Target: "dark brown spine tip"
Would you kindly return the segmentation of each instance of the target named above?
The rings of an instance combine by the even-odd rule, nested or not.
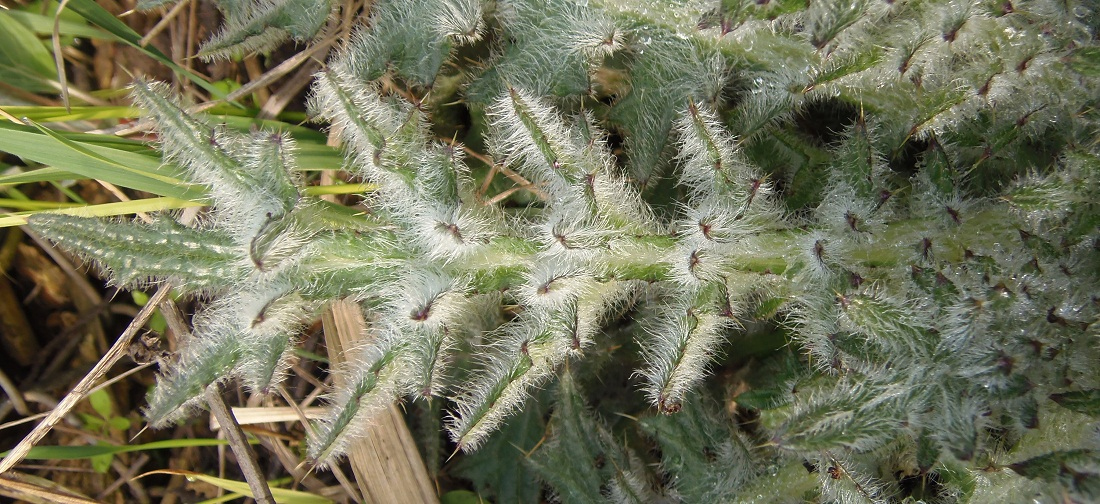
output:
[[[945,205],[945,209],[953,221],[957,224],[961,224],[961,218],[958,210],[950,206]]]
[[[691,253],[689,260],[689,270],[693,272],[698,265],[701,261],[701,254],[696,250]]]

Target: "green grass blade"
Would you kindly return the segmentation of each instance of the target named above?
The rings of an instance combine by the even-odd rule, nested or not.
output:
[[[160,155],[145,142],[111,135],[68,131],[55,131],[56,134],[68,139],[80,142],[89,145],[105,146],[117,150],[141,153],[153,159],[159,159]],[[19,123],[0,121],[0,130],[11,130],[28,132],[34,134],[39,134],[35,128]],[[0,107],[6,113],[10,107]]]
[[[211,484],[228,491],[242,494],[246,496],[254,496],[246,482],[224,479],[196,472],[176,470],[157,470],[142,474],[137,478],[157,474],[181,475],[192,481],[196,480]],[[283,504],[329,504],[333,501],[324,497],[306,492],[277,488],[269,488],[276,502]]]
[[[8,84],[34,92],[51,92],[56,90],[47,83],[56,78],[52,55],[32,31],[11,17],[7,11],[0,11],[0,79]]]
[[[203,206],[207,203],[167,197],[160,197],[121,202],[117,202],[86,206],[81,206],[57,210],[57,213],[86,217],[106,217],[133,214],[139,212],[151,212],[197,206]],[[27,224],[26,217],[39,212],[32,212],[11,213],[0,218],[0,228]]]
[[[17,21],[35,33],[43,35],[52,35],[54,23],[54,17],[31,12],[19,10],[10,10],[6,12],[8,16]],[[112,39],[111,35],[101,29],[82,23],[66,19],[63,17],[59,23],[59,35],[66,37],[79,37],[97,39]]]
[[[125,106],[97,106],[73,107],[67,112],[64,107],[32,106],[8,106],[3,109],[14,117],[24,117],[37,122],[63,122],[83,120],[94,120],[128,118],[140,116],[140,111],[136,108]]]
[[[38,127],[38,133],[12,127],[7,123],[0,122],[0,150],[27,159],[53,166],[86,178],[103,180],[119,186],[126,187],[168,197],[198,201],[204,197],[204,192],[199,188],[180,179],[178,173],[165,166],[156,158],[136,153],[78,142],[43,127]]]
[[[78,203],[27,200],[6,198],[0,198],[0,207],[21,210],[32,211],[55,210],[82,206]]]
[[[74,446],[34,446],[25,458],[35,460],[68,460],[83,459],[101,455],[145,451],[159,449],[168,449],[192,447],[201,447],[226,445],[228,441],[217,439],[202,438],[198,439],[176,439],[159,441],[135,445],[96,445]],[[0,453],[0,457],[7,456],[8,452]]]
[[[81,176],[55,167],[45,167],[31,170],[21,173],[16,173],[8,175],[0,176],[0,187],[30,183],[79,179],[82,178]]]
[[[358,183],[354,184],[340,184],[306,187],[303,191],[304,195],[314,196],[344,194],[359,194],[373,191],[377,189],[378,185],[367,183]]]

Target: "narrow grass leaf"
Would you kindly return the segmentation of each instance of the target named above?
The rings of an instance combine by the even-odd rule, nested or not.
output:
[[[229,491],[249,496],[253,495],[246,482],[225,479],[194,472],[178,470],[158,470],[141,474],[138,478],[157,474],[176,475],[183,476],[192,481],[201,481]],[[326,504],[334,502],[324,497],[305,492],[278,488],[271,488],[272,497],[281,504]]]
[[[207,203],[199,201],[184,200],[176,198],[164,197],[127,201],[69,208],[55,211],[59,213],[83,217],[107,217],[132,214],[142,212],[152,212],[198,206],[203,206]],[[27,222],[26,218],[41,211],[29,211],[10,214],[0,217],[0,228],[23,225]]]
[[[27,11],[17,10],[9,10],[5,13],[10,17],[35,33],[45,35],[51,35],[53,31],[54,17]],[[111,39],[111,35],[101,29],[82,23],[66,19],[63,17],[59,22],[59,34],[64,37],[79,37],[97,39]]]
[[[219,446],[228,444],[227,440],[206,438],[196,439],[173,439],[134,445],[97,445],[75,446],[35,446],[25,458],[32,460],[68,460],[83,459],[102,455],[146,451],[160,449],[173,449],[193,447]],[[7,456],[8,452],[0,453],[0,457]]]
[[[47,128],[38,127],[39,133],[11,127],[6,123],[0,123],[0,150],[20,157],[56,167],[88,178],[102,180],[117,185],[177,199],[200,200],[205,196],[202,191],[184,182],[168,167],[163,166],[158,159],[136,153],[99,146],[89,145],[74,141]]]
[[[52,57],[50,53],[33,32],[14,19],[5,11],[0,11],[0,78],[7,84],[34,92],[51,92],[55,90],[48,82],[56,78]]]
[[[63,122],[83,120],[99,120],[137,117],[141,112],[135,108],[126,106],[99,106],[71,107],[67,113],[64,107],[36,106],[8,106],[3,109],[14,117],[24,117],[37,122]]]

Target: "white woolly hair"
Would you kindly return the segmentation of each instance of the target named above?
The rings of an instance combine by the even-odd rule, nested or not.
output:
[[[419,123],[423,121],[408,102],[395,99],[383,100],[375,85],[363,83],[348,71],[342,71],[338,66],[315,75],[315,81],[308,105],[314,115],[330,123],[330,128],[340,134],[350,154],[350,160],[361,176],[382,185],[384,191],[397,191],[395,196],[405,194],[410,190],[406,182],[382,165],[382,161],[397,151],[416,151],[414,144],[424,138],[402,138],[398,133],[411,119]],[[421,123],[418,129],[424,129]]]
[[[434,204],[426,202],[411,209],[415,214],[412,218],[412,238],[419,248],[432,260],[441,261],[445,264],[455,260],[461,260],[479,252],[493,238],[498,235],[499,219],[494,218],[491,210],[484,208],[470,208],[462,205]]]
[[[707,108],[691,103],[686,111],[677,118],[675,128],[679,134],[679,151],[677,156],[681,166],[679,177],[680,183],[691,190],[692,197],[708,196],[714,193],[719,185],[723,183],[722,177],[729,177],[746,170],[743,161],[735,157],[736,145],[735,140],[720,123],[716,115]]]
[[[252,326],[254,322],[266,322],[265,311],[273,301],[278,299],[291,290],[289,284],[284,281],[246,284],[239,289],[222,295],[208,303],[193,316],[192,325],[196,334],[228,333],[238,334]],[[282,313],[277,309],[275,313]]]
[[[269,221],[280,219],[292,212],[299,201],[296,171],[293,155],[294,143],[288,135],[261,131],[247,137],[224,130],[217,135],[219,142],[234,143],[235,147],[225,147],[241,154],[235,154],[238,165],[232,168],[241,174],[227,174],[211,173],[206,183],[214,194],[225,190],[226,194],[212,196],[215,202],[211,214],[218,228],[228,231],[238,243],[246,244],[256,236]],[[232,140],[223,137],[231,135],[236,137]]]
[[[475,43],[481,40],[486,30],[486,24],[484,20],[482,7],[480,0],[444,0],[434,12],[434,23],[436,31],[440,36],[449,38],[459,45],[467,45]]]
[[[382,361],[400,350],[390,338],[380,338],[375,342],[347,350],[348,359],[332,373],[339,378],[334,389],[323,398],[328,407],[323,418],[315,424],[309,440],[309,455],[322,467],[336,462],[353,440],[364,438],[374,420],[392,404],[395,398],[405,392],[400,384],[407,382],[403,367],[394,365],[395,360],[385,366]],[[374,381],[372,388],[365,386]]]
[[[307,42],[312,36],[312,31],[320,28],[330,13],[333,6],[327,3],[313,4],[283,0],[254,0],[247,2],[219,5],[225,15],[225,22],[222,29],[202,45],[200,56],[203,60],[210,61],[272,50],[280,43],[292,38],[295,42]],[[240,6],[236,8],[226,9],[227,5]]]
[[[977,454],[982,448],[980,443],[983,436],[979,434],[989,427],[990,422],[988,414],[989,405],[977,397],[966,397],[948,396],[944,395],[937,402],[940,415],[933,431],[933,435],[945,450],[954,451],[967,448],[967,444]]]
[[[525,305],[549,312],[559,311],[574,303],[590,289],[595,280],[583,265],[574,265],[556,258],[549,258],[535,264],[525,275],[525,281],[518,289],[517,296]]]
[[[1028,225],[1030,229],[1048,229],[1053,227],[1072,211],[1075,201],[1075,186],[1080,178],[1071,172],[1067,173],[1059,172],[1044,174],[1030,171],[1025,175],[1018,177],[1002,194],[1001,199],[1007,201],[1015,216]]]
[[[295,182],[285,170],[292,164],[287,154],[294,143],[283,144],[284,136],[263,134],[265,142],[251,142],[246,135],[229,130],[222,126],[214,126],[205,118],[187,114],[183,109],[185,102],[164,83],[138,80],[131,87],[131,97],[136,105],[148,111],[166,160],[179,164],[186,169],[189,181],[208,186],[213,204],[212,216],[217,226],[227,231],[239,242],[248,242],[269,215],[281,216],[291,208],[294,200],[278,190],[278,186],[292,186]],[[269,148],[277,151],[275,158],[286,162],[286,166],[271,166],[257,163],[262,153],[270,154]],[[281,178],[282,184],[272,182]],[[243,156],[231,153],[245,152]]]
[[[186,228],[169,220],[147,223],[117,219],[105,220],[44,213],[28,217],[30,226],[87,263],[93,264],[104,276],[109,277],[109,284],[129,288],[157,285],[166,281],[183,293],[209,296],[220,292],[224,287],[244,280],[251,273],[252,265],[233,260],[240,254],[240,247],[234,244],[220,231],[203,227],[201,231]],[[183,254],[158,252],[155,260],[141,260],[147,252],[138,249],[146,246],[157,248],[171,247],[176,251],[193,251],[200,250],[222,256],[223,261],[209,262],[188,261]],[[166,272],[174,270],[187,272],[180,275],[153,274],[150,267]],[[117,248],[119,244],[126,244],[129,250]]]
[[[626,232],[638,234],[651,234],[659,231],[659,225],[651,207],[643,200],[637,188],[630,184],[622,177],[615,175],[608,170],[603,170],[591,176],[592,192],[596,206],[596,212],[614,226]]]
[[[939,348],[955,354],[970,349],[983,348],[989,345],[989,327],[996,315],[986,306],[990,301],[986,296],[987,289],[981,288],[970,289],[963,283],[958,283],[961,293],[945,310],[942,318],[937,325],[940,333]]]
[[[598,65],[602,63],[604,58],[611,56],[625,47],[626,30],[609,16],[601,15],[593,10],[586,9],[581,11],[581,19],[572,24],[573,30],[565,34],[566,44],[575,51],[584,55],[592,65]]]
[[[776,435],[784,448],[803,451],[802,446],[811,450],[822,438],[830,439],[832,444],[858,451],[867,451],[882,446],[897,434],[897,417],[901,415],[910,396],[911,387],[900,384],[882,383],[866,377],[862,382],[842,378],[839,383],[827,389],[803,391],[799,401],[795,402],[787,421]]]
[[[270,394],[270,388],[283,380],[293,361],[293,349],[298,340],[297,335],[315,309],[315,303],[309,303],[294,292],[283,294],[277,294],[268,299],[240,334],[243,353],[237,372],[245,386],[251,390],[263,394]]]
[[[861,47],[862,34],[866,33],[868,25],[873,26],[880,21],[881,16],[889,12],[888,5],[879,5],[874,2],[858,0],[830,0],[811,5],[802,19],[805,24],[805,32],[812,39],[821,36],[834,35],[831,39],[810,40],[816,44],[823,44],[818,48],[830,52],[842,52],[846,48]]]
[[[434,201],[444,204],[456,204],[474,195],[474,184],[469,168],[465,161],[465,151],[461,144],[437,142],[433,141],[421,152],[417,154],[418,171],[415,183],[418,194],[421,199]]]
[[[303,183],[296,160],[297,143],[291,135],[284,131],[273,131],[260,129],[250,133],[247,138],[241,138],[244,144],[238,151],[243,169],[256,177],[266,198],[271,200],[268,204],[281,206],[282,212],[288,212],[297,204],[300,197],[300,188]]]
[[[314,239],[319,232],[309,224],[291,216],[277,220],[268,220],[258,228],[250,240],[241,246],[246,252],[240,260],[241,266],[250,269],[255,278],[277,278],[290,269],[294,268],[304,259],[310,256],[316,247]]]
[[[948,229],[956,228],[967,220],[979,206],[978,202],[965,197],[956,185],[950,193],[945,193],[932,183],[926,171],[922,170],[912,181],[914,187],[911,210],[916,217],[930,218]]]
[[[542,256],[556,258],[570,264],[584,264],[607,250],[607,241],[616,234],[606,221],[583,210],[578,211],[578,205],[555,205],[545,213],[545,218],[537,225],[537,234],[533,237],[541,244]]]
[[[641,281],[610,281],[606,282],[593,282],[590,289],[574,303],[554,312],[539,312],[539,316],[545,319],[548,330],[563,341],[567,346],[569,355],[577,357],[583,356],[583,352],[593,344],[595,336],[599,333],[608,317],[621,311],[638,291]]]
[[[806,77],[801,69],[785,65],[771,72],[749,73],[745,76],[751,81],[750,88],[729,122],[730,130],[738,135],[738,141],[743,144],[751,142],[767,131],[769,127],[780,124],[790,119],[805,103],[805,95],[799,92],[792,92],[792,89],[804,89]]]
[[[208,363],[210,357],[224,355],[230,351],[236,351],[236,335],[223,333],[205,333],[198,337],[185,338],[186,344],[180,344],[178,361],[170,368],[161,370],[157,377],[157,384],[148,397],[148,406],[143,413],[150,419],[150,426],[160,428],[184,421],[205,407],[205,399],[202,394],[186,397],[180,396],[189,392],[191,383],[188,374],[193,373]],[[230,372],[220,373],[214,383],[224,383],[234,378]],[[167,405],[176,405],[175,409],[170,411],[161,411]],[[208,384],[204,383],[200,389],[204,390]]]
[[[665,261],[671,266],[672,279],[680,285],[689,289],[697,289],[709,282],[720,281],[732,271],[728,258],[722,251],[708,244],[703,243],[698,246],[692,246],[687,243],[680,243],[670,251]]]
[[[437,326],[421,325],[412,326],[395,321],[382,322],[386,327],[386,338],[400,342],[404,349],[400,357],[401,361],[398,365],[402,368],[407,386],[407,393],[414,398],[429,398],[443,395],[447,387],[452,354],[457,346],[457,335],[446,325]]]
[[[660,501],[652,488],[644,470],[634,470],[633,466],[641,467],[640,461],[631,460],[632,467],[616,470],[609,484],[605,497],[613,503],[656,502]],[[632,460],[638,458],[631,454]]]
[[[821,455],[816,466],[819,468],[817,478],[823,497],[829,501],[839,504],[866,504],[870,502],[888,502],[890,493],[888,485],[881,479],[872,475],[878,473],[877,468],[866,468],[849,459],[843,457],[834,458]],[[833,473],[839,477],[834,479]]]
[[[179,402],[181,393],[187,393],[194,385],[192,376],[203,376],[211,374],[209,366],[227,351],[239,352],[239,356],[229,368],[216,370],[217,382],[223,382],[235,377],[241,378],[247,387],[259,391],[282,379],[289,364],[290,336],[299,329],[309,308],[294,295],[282,301],[287,290],[286,285],[254,286],[249,290],[236,291],[220,297],[202,309],[194,318],[194,335],[181,345],[180,359],[174,368],[162,373],[150,399],[151,410],[162,408],[165,403]],[[163,426],[183,419],[203,406],[202,394],[184,400],[173,412],[157,411],[160,417],[152,419],[155,426]]]
[[[762,230],[759,226],[744,218],[738,218],[740,214],[735,203],[724,198],[707,198],[696,206],[682,206],[683,218],[676,222],[677,235],[684,246],[699,248],[716,248],[738,242],[742,238]]]
[[[850,268],[850,242],[835,235],[826,233],[820,230],[815,230],[797,239],[797,257],[791,258],[793,262],[801,264],[802,268],[799,274],[814,282],[822,282],[833,275]]]
[[[815,212],[818,222],[830,228],[832,236],[844,236],[856,243],[874,240],[876,236],[884,227],[884,216],[886,212],[873,201],[858,196],[853,188],[844,182],[840,182],[829,187]]]
[[[808,355],[810,364],[819,372],[828,375],[837,373],[833,360],[838,358],[839,350],[833,342],[833,336],[839,332],[837,306],[831,295],[821,292],[808,292],[800,296],[798,303],[793,303],[789,313],[783,321],[783,325],[789,329],[791,333]]]
[[[866,337],[867,342],[889,350],[893,354],[905,357],[898,360],[931,358],[931,348],[926,347],[927,336],[921,333],[928,328],[928,321],[922,319],[914,308],[915,303],[899,299],[883,290],[877,289],[873,285],[869,288],[865,287],[860,292],[844,295],[839,302],[841,306],[839,324],[842,329],[859,333]]]
[[[490,150],[510,166],[518,167],[522,174],[548,192],[552,198],[560,198],[569,193],[571,184],[582,175],[576,171],[584,166],[584,145],[577,145],[564,119],[545,101],[523,90],[510,88],[508,92],[494,102],[488,110],[493,134],[490,140]]]
[[[538,317],[526,316],[495,331],[496,339],[490,346],[488,356],[483,359],[484,367],[475,379],[463,387],[453,399],[456,406],[447,419],[447,429],[461,450],[468,452],[476,450],[485,440],[510,415],[521,407],[528,397],[531,389],[543,385],[553,377],[556,368],[568,353],[568,347],[561,338],[546,337],[545,321]]]
[[[444,325],[461,325],[461,320],[466,316],[468,283],[467,279],[456,277],[434,268],[423,265],[409,264],[406,269],[406,274],[400,279],[398,284],[392,286],[392,292],[383,293],[383,297],[388,298],[388,306],[386,318],[399,327],[422,326],[441,331]]]
[[[709,372],[708,368],[716,358],[723,342],[726,330],[736,324],[733,320],[705,310],[697,310],[688,303],[677,301],[664,308],[655,321],[644,326],[646,339],[638,343],[643,349],[644,367],[636,372],[643,380],[642,389],[648,400],[662,412],[674,412],[682,403],[685,397]]]

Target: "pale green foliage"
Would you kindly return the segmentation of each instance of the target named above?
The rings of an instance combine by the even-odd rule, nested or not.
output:
[[[324,220],[322,204],[301,196],[290,137],[264,131],[245,136],[184,112],[163,86],[138,83],[133,94],[157,127],[166,156],[211,190],[212,207],[195,227],[50,218],[31,221],[43,234],[93,260],[124,286],[165,281],[216,297],[195,319],[195,334],[151,397],[150,415],[157,424],[182,418],[208,384],[234,378],[262,393],[281,377],[296,328],[327,301],[350,296],[367,310],[375,343],[357,349],[335,376],[329,412],[313,429],[308,456],[332,464],[375,414],[399,398],[447,400],[446,430],[454,447],[469,451],[485,445],[539,387],[559,387],[547,440],[529,462],[562,501],[709,501],[970,502],[1024,488],[1039,498],[1100,499],[1100,450],[1095,446],[1100,278],[1100,157],[1096,109],[1100,89],[1095,8],[1072,2],[690,1],[391,0],[373,6],[369,21],[317,76],[309,107],[344,142],[349,170],[379,187],[365,201],[372,212],[351,228]],[[1076,411],[1092,441],[1050,441],[1037,451],[1029,439],[1051,435],[1064,409]],[[493,205],[487,199],[510,186],[480,178],[503,170],[531,185]],[[469,145],[486,146],[495,168],[468,159],[450,138],[456,130]],[[248,21],[288,29],[256,12]],[[643,418],[610,423],[616,412]],[[447,123],[467,112],[471,125]],[[717,412],[714,395],[733,408]]]
[[[31,218],[32,225],[71,251],[96,263],[102,271],[109,273],[113,281],[124,287],[138,287],[155,280],[168,279],[183,292],[220,292],[247,276],[245,265],[235,264],[236,254],[230,236],[216,231],[205,232],[185,227],[166,220],[150,224],[94,221],[61,215],[42,214]],[[127,243],[125,251],[111,244]]]

